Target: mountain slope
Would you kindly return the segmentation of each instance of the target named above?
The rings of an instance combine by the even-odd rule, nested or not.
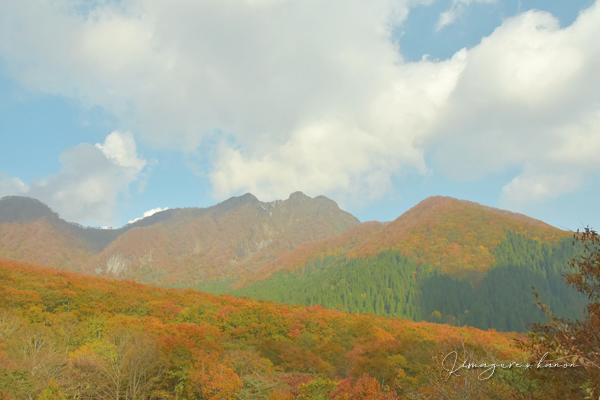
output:
[[[481,392],[494,393],[481,399],[518,397],[519,387],[507,385],[510,381],[498,370],[493,380],[477,381],[480,371],[461,371],[461,378],[451,384],[429,372],[440,367],[437,355],[460,349],[483,361],[519,362],[525,355],[510,345],[517,336],[466,328],[339,312],[317,307],[289,306],[268,302],[213,295],[191,290],[168,290],[136,283],[88,276],[0,258],[0,398],[77,398],[81,399],[128,398],[157,399],[161,398],[216,399],[273,399],[306,398],[357,398],[349,383],[358,378],[374,383],[365,398],[398,400],[399,396],[431,393],[435,399],[467,378]],[[309,381],[338,389],[336,397],[313,391],[304,393],[301,384]],[[515,370],[508,378],[519,378],[519,383],[530,391],[524,370]],[[382,395],[378,382],[386,385],[393,392]]]
[[[74,270],[81,268],[88,261],[89,253],[93,251],[93,246],[80,236],[72,232],[80,228],[70,224],[63,220],[47,206],[35,199],[20,197],[5,197],[0,200],[0,256],[49,265]]]
[[[480,329],[526,332],[530,323],[545,321],[545,315],[537,306],[532,287],[539,293],[539,299],[550,307],[556,317],[563,318],[582,318],[587,299],[564,281],[563,274],[571,272],[568,262],[583,250],[580,245],[574,246],[571,238],[566,238],[553,245],[509,231],[506,237],[494,252],[497,263],[488,271],[482,274],[476,285],[467,280],[445,273],[425,262],[420,264],[396,250],[388,250],[367,259],[332,256],[309,261],[306,266],[293,272],[279,271],[265,280],[231,291],[232,295],[277,301],[289,304],[312,305],[319,304],[329,308],[355,313],[373,313],[379,315],[456,324],[474,326]]]
[[[556,242],[562,238],[570,236],[570,233],[553,227],[541,221],[519,214],[449,197],[435,196],[424,200],[403,214],[384,228],[350,250],[347,256],[364,258],[389,249],[400,250],[405,256],[409,256],[420,262],[427,262],[441,271],[461,276],[472,276],[475,280],[479,274],[488,270],[495,262],[493,252],[505,237],[508,231],[512,231],[551,242]]]
[[[369,221],[353,226],[340,234],[326,239],[312,241],[304,243],[270,262],[261,265],[253,274],[234,283],[232,287],[238,288],[243,287],[264,279],[281,270],[292,271],[303,268],[312,260],[333,255],[344,254],[377,232],[384,228],[385,224],[377,221]]]
[[[235,198],[205,210],[204,214],[191,218],[185,217],[181,211],[168,220],[151,226],[133,229],[122,235],[100,253],[92,258],[88,264],[88,269],[93,270],[98,274],[116,275],[123,278],[168,285],[184,285],[188,287],[215,279],[238,279],[252,274],[256,268],[284,254],[303,243],[334,236],[359,223],[352,215],[339,209],[336,203],[322,196],[313,199],[297,191],[286,200],[263,203],[250,194]]]
[[[425,199],[392,222],[386,223],[369,222],[357,226],[342,234],[313,243],[308,243],[259,269],[251,279],[238,282],[234,287],[238,288],[264,279],[280,270],[293,271],[304,266],[309,261],[329,255],[343,256],[349,259],[354,258],[367,259],[389,250],[395,250],[414,260],[419,264],[428,263],[439,271],[468,279],[475,283],[495,264],[494,251],[510,231],[552,243],[569,236],[570,233],[553,227],[541,221],[519,214],[449,197],[436,196]]]
[[[544,315],[536,306],[531,287],[535,287],[543,301],[560,317],[578,317],[586,300],[564,282],[562,275],[569,272],[568,261],[582,249],[574,247],[569,233],[523,215],[446,197],[433,197],[424,200],[389,224],[369,223],[358,225],[337,236],[306,244],[267,264],[252,277],[232,284],[230,294],[304,305],[318,304],[348,312],[368,313],[414,319],[473,325],[482,329],[526,331],[530,322],[542,322]]]
[[[92,252],[96,252],[100,251],[122,234],[134,228],[148,226],[166,220],[172,216],[174,210],[168,210],[157,213],[117,229],[104,229],[85,227],[75,223],[68,222],[60,218],[58,214],[52,211],[47,205],[36,199],[18,196],[8,196],[0,199],[0,225],[7,223],[16,223],[21,225],[25,225],[41,220],[46,221],[55,232],[53,233],[65,236],[72,236],[82,241],[81,246]]]
[[[87,228],[64,221],[59,216],[38,200],[21,197],[7,197],[0,199],[0,256],[41,263],[64,269],[167,285],[189,286],[216,279],[235,279],[251,275],[256,268],[288,252],[301,244],[334,236],[359,223],[355,217],[339,208],[335,202],[323,196],[311,198],[297,191],[286,200],[263,203],[250,194],[232,198],[209,208],[172,209],[160,212],[118,229],[105,229]]]

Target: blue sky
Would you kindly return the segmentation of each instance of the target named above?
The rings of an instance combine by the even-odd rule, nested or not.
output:
[[[591,0],[555,1],[500,0],[306,1],[272,0],[165,2],[154,0],[36,2],[8,0],[0,4],[0,195],[25,195],[41,199],[68,220],[96,226],[120,226],[154,209],[211,205],[235,195],[251,192],[264,201],[284,198],[297,189],[311,196],[326,195],[362,220],[392,220],[429,195],[447,195],[526,214],[567,230],[587,225],[600,228],[600,44],[600,3]]]

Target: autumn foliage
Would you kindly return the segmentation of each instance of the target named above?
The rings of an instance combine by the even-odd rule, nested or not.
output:
[[[340,399],[391,399],[417,391],[430,384],[426,372],[439,345],[465,340],[469,346],[506,358],[519,356],[520,352],[511,347],[511,336],[469,328],[460,328],[327,310],[320,306],[309,307],[287,306],[271,302],[212,295],[191,290],[167,290],[125,281],[114,281],[71,273],[0,258],[0,391],[6,399],[36,398],[123,399],[265,399],[269,398]]]

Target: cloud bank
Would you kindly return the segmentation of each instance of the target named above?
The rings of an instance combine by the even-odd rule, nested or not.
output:
[[[14,0],[0,3],[0,55],[12,75],[30,89],[79,99],[85,106],[100,106],[117,116],[124,130],[134,130],[146,143],[207,155],[212,165],[210,177],[217,198],[248,191],[265,200],[284,197],[298,189],[310,194],[343,194],[356,198],[375,198],[389,191],[393,175],[442,173],[455,180],[477,180],[512,166],[523,171],[504,187],[500,203],[512,209],[574,190],[598,171],[600,92],[600,3],[585,10],[571,26],[561,28],[556,18],[546,12],[530,11],[508,19],[476,47],[457,52],[450,60],[404,63],[400,49],[392,40],[391,29],[406,20],[412,6],[430,1],[239,0],[234,2],[172,0],[133,0],[102,2],[84,9],[85,2],[76,0],[48,2]],[[143,160],[117,153],[108,142],[92,149],[82,145],[77,154],[93,150],[102,162],[139,173]],[[473,0],[455,0],[447,13],[440,16],[438,29],[451,24]],[[67,175],[78,158],[67,150],[63,156]],[[4,176],[0,187],[18,188],[22,184]]]

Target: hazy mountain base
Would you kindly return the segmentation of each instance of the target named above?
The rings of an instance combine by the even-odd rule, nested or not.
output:
[[[427,263],[420,264],[397,251],[389,250],[367,259],[348,259],[343,256],[332,256],[311,260],[304,269],[294,272],[280,271],[266,280],[248,287],[231,291],[232,295],[277,301],[289,304],[312,305],[317,304],[351,313],[372,313],[379,315],[471,326],[481,329],[496,329],[500,331],[526,332],[531,323],[544,321],[544,314],[536,307],[533,286],[540,296],[540,300],[549,305],[557,317],[582,318],[587,298],[565,283],[563,275],[569,271],[568,262],[581,250],[581,246],[573,246],[572,239],[564,239],[555,244],[540,241],[510,231],[494,252],[496,263],[484,276],[482,280],[474,285],[470,281],[439,272]]]

